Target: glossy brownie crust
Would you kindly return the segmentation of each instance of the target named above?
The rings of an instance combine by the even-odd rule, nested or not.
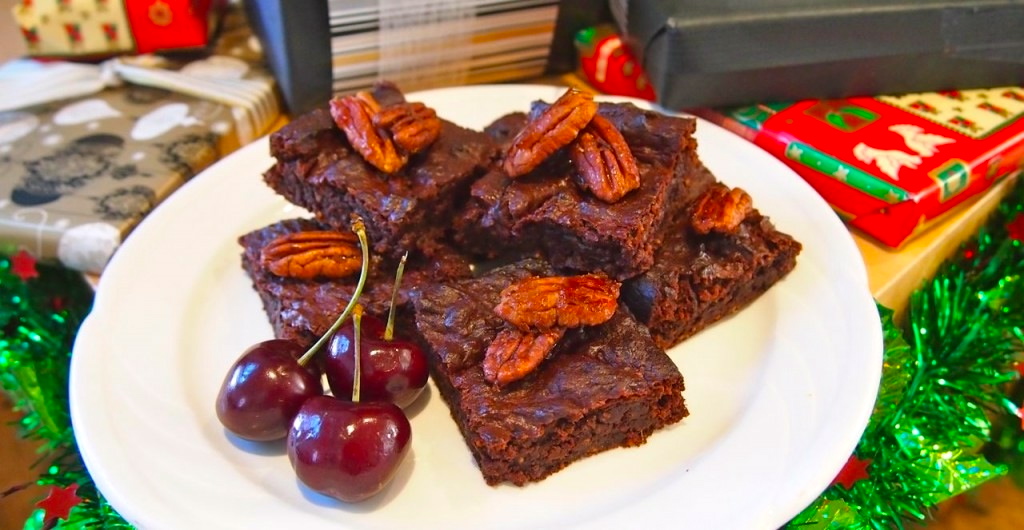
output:
[[[563,148],[530,174],[511,180],[498,169],[492,170],[472,186],[468,203],[455,221],[457,242],[470,251],[491,259],[505,250],[539,249],[555,267],[580,271],[602,271],[619,280],[634,276],[650,268],[659,242],[659,228],[676,203],[688,202],[686,195],[693,189],[686,180],[701,165],[696,157],[693,119],[667,116],[626,104],[600,103],[599,113],[613,123],[623,134],[641,170],[641,186],[616,203],[608,204],[581,190]],[[486,130],[503,147],[526,124],[527,115],[514,113],[499,119]]]
[[[330,229],[326,225],[310,219],[289,219],[272,224],[241,236],[239,242],[243,249],[242,264],[250,278],[273,328],[275,337],[294,340],[304,346],[310,345],[328,329],[350,300],[358,279],[358,275],[340,280],[301,280],[276,276],[260,267],[260,250],[270,241],[282,235],[301,231]],[[468,277],[470,272],[469,264],[454,253],[445,259],[430,264],[414,261],[407,265],[397,301],[405,319],[411,319],[411,306],[406,313],[409,291],[420,283]],[[394,275],[397,265],[394,261],[371,257],[370,275],[360,301],[368,312],[384,318],[389,311]]]
[[[440,138],[423,152],[413,156],[407,166],[394,175],[385,175],[367,163],[351,147],[325,107],[300,116],[270,137],[270,149],[277,162],[263,176],[270,187],[290,201],[309,210],[327,224],[340,228],[349,226],[351,213],[358,214],[364,219],[375,252],[398,258],[406,249],[429,256],[438,249],[436,245],[444,236],[446,223],[438,221],[450,218],[452,207],[465,199],[472,181],[482,174],[496,154],[494,142],[484,133],[463,128],[443,119]],[[377,85],[375,94],[380,102],[401,101],[404,97],[392,85]]]
[[[652,337],[660,347],[669,348],[719,320],[744,308],[786,275],[794,268],[801,245],[788,235],[778,231],[767,218],[755,211],[744,220],[736,235],[698,234],[690,227],[690,208],[686,208],[667,228],[663,246],[657,252],[654,265],[650,270],[624,283],[620,297],[630,308],[639,321],[650,328]]]
[[[518,485],[540,480],[580,458],[617,447],[641,445],[654,430],[679,421],[688,413],[682,397],[683,379],[673,362],[654,344],[647,331],[622,306],[611,320],[603,325],[572,330],[534,373],[500,390],[484,380],[481,363],[484,350],[505,323],[492,312],[501,290],[512,282],[534,275],[549,275],[550,267],[536,260],[498,268],[478,278],[445,284],[423,285],[412,294],[417,329],[430,359],[432,375],[488,485],[509,482]]]

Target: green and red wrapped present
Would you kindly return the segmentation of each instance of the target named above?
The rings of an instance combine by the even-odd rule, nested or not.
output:
[[[1018,170],[1024,160],[1024,87],[997,88],[827,100],[810,100],[784,104],[761,104],[726,110],[699,110],[695,112],[742,135],[784,161],[816,189],[850,225],[896,249],[940,216],[991,187],[995,182]]]

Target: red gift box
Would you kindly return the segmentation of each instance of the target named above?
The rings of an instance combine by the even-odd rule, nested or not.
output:
[[[825,198],[828,203],[850,224],[888,246],[897,248],[940,216],[991,187],[995,182],[1019,169],[1024,158],[1024,87],[1001,88],[825,100],[808,100],[790,104],[762,104],[727,110],[695,110],[699,114],[749,139],[787,163]]]
[[[164,0],[134,1],[128,0],[125,4],[128,19],[136,45],[136,53],[148,53],[154,51],[187,48],[201,48],[207,45],[216,25],[223,3],[210,0]]]
[[[120,2],[105,0],[23,0],[12,10],[27,46],[28,54],[37,57],[93,57],[129,53],[141,54],[167,50],[204,48],[209,42],[226,5],[225,0],[127,0]]]

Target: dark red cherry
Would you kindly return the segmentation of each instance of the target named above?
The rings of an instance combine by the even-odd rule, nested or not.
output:
[[[363,315],[361,319],[361,399],[367,401],[390,401],[404,408],[413,402],[425,388],[428,378],[428,369],[426,359],[420,347],[411,341],[397,339],[385,340],[385,324],[379,319],[370,315]],[[325,352],[323,369],[331,389],[335,396],[346,399],[352,394],[354,368],[354,321],[349,321],[334,334]]]
[[[350,402],[327,396],[318,396],[307,400],[296,415],[287,438],[287,451],[290,463],[299,479],[308,487],[320,493],[348,502],[362,501],[381,491],[392,479],[410,447],[411,426],[402,409],[390,402]]]
[[[305,350],[291,340],[275,339],[259,343],[246,350],[232,365],[222,384],[216,402],[216,414],[223,426],[236,435],[249,440],[266,441],[285,438],[293,419],[305,401],[315,396],[324,394],[319,372],[311,365],[301,366],[297,360]]]

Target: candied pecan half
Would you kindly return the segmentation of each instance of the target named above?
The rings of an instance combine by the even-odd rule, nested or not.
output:
[[[555,327],[576,327],[586,325],[597,325],[609,320],[616,311],[621,283],[596,273],[577,276],[538,277],[529,278],[510,285],[502,291],[498,305],[494,309],[495,313],[521,330],[538,329],[549,329]]]
[[[531,331],[524,332],[514,328],[504,328],[492,341],[485,353],[482,365],[485,379],[491,383],[502,386],[525,377],[539,365],[562,337],[565,332],[565,328],[555,328],[539,332]]]
[[[441,132],[442,125],[440,120],[433,109],[420,102],[405,102],[385,107],[372,116],[373,123],[380,128],[388,131],[398,148],[410,154],[414,154],[421,151],[437,140]]]
[[[610,203],[616,202],[628,193],[640,186],[640,172],[633,154],[621,133],[611,122],[599,115],[595,115],[590,122],[579,134],[570,152],[571,159],[577,170],[577,174],[580,185],[601,200]]]
[[[330,112],[335,122],[344,133],[352,147],[370,164],[385,173],[394,173],[403,167],[407,161],[407,156],[398,152],[392,140],[374,125],[372,117],[380,109],[370,94],[363,93],[359,94],[336,97],[329,102]]]
[[[337,279],[346,277],[361,271],[362,258],[357,238],[353,233],[328,231],[304,231],[285,234],[274,239],[261,249],[260,260],[262,266],[277,276],[308,280],[319,278]]]
[[[725,234],[735,233],[742,222],[753,209],[751,197],[741,188],[730,189],[723,185],[714,185],[700,196],[691,215],[691,223],[695,231],[701,234],[707,234],[713,231]]]
[[[503,165],[504,171],[512,178],[524,175],[534,169],[558,149],[572,142],[595,115],[598,107],[591,94],[571,88],[534,119],[531,119],[512,141],[506,153]]]
[[[371,91],[358,91],[353,96],[366,104],[366,107],[371,115],[374,115],[380,112],[381,106]]]

